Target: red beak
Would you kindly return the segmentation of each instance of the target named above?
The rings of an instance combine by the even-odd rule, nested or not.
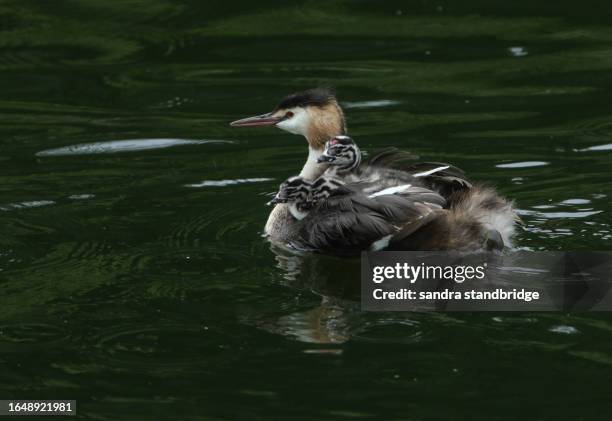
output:
[[[237,127],[245,127],[268,126],[273,126],[282,120],[282,117],[278,117],[272,116],[272,113],[269,113],[260,115],[257,116],[249,117],[234,121],[230,123],[230,126]]]

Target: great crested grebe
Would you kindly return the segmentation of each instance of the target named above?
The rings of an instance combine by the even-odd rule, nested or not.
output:
[[[411,242],[394,241],[396,247],[414,248],[421,249],[473,249],[482,237],[486,237],[488,242],[510,246],[516,217],[510,202],[500,196],[491,188],[472,185],[465,177],[462,171],[448,164],[436,163],[411,163],[407,165],[396,165],[401,152],[392,149],[370,158],[367,169],[375,175],[369,177],[361,171],[352,171],[351,181],[363,181],[367,184],[377,180],[380,184],[374,188],[382,189],[409,184],[414,180],[415,174],[426,180],[425,187],[429,187],[445,199],[448,211],[441,213],[442,217],[434,217],[435,212],[429,212],[426,225],[420,223],[417,230],[410,230]],[[230,123],[235,127],[275,126],[291,133],[304,136],[308,142],[309,154],[298,177],[311,183],[322,175],[330,166],[323,156],[326,142],[334,137],[347,135],[344,115],[333,93],[328,89],[317,88],[288,96],[270,113],[242,119]],[[272,209],[264,230],[271,240],[277,242],[295,242],[297,235],[309,236],[303,222],[322,215],[318,212],[310,212],[300,221],[291,212],[288,203],[279,203]],[[354,220],[333,243],[340,253],[343,248],[350,249],[355,245],[345,235],[354,231],[356,237],[364,236],[363,230],[369,228],[379,232],[372,224],[362,226],[354,225],[362,220],[357,214],[350,217]],[[336,195],[332,195],[316,209],[324,208],[329,215],[328,222],[320,226],[338,234],[338,228],[333,228],[331,222],[340,218],[339,208],[332,205]],[[338,202],[347,206],[346,201],[355,197],[359,205],[353,208],[355,212],[362,211],[367,213],[368,207],[361,204],[361,197],[373,200],[363,191],[347,188],[352,193],[340,195],[344,201]],[[380,196],[384,202],[408,200],[404,197],[386,194]],[[393,215],[395,223],[403,223],[406,216]],[[318,238],[325,234],[318,232]],[[347,189],[338,189],[341,193]]]

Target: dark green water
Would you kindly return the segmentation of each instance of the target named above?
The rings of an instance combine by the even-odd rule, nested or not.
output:
[[[298,172],[307,151],[303,139],[272,129],[230,129],[228,121],[270,110],[281,97],[292,91],[325,84],[337,87],[353,137],[367,150],[393,145],[413,151],[426,160],[449,161],[465,169],[474,180],[488,180],[516,202],[527,225],[517,238],[517,247],[535,250],[612,249],[612,4],[608,2],[461,1],[247,2],[134,0],[121,2],[6,0],[0,3],[0,390],[1,398],[77,399],[80,417],[99,420],[315,418],[538,420],[599,420],[611,417],[612,317],[607,314],[365,314],[352,299],[358,280],[354,262],[314,256],[299,260],[272,252],[260,234],[268,212],[267,197],[283,179]],[[191,143],[151,149],[161,139],[224,140],[232,143]],[[240,183],[202,183],[238,179],[266,179]],[[136,139],[131,144],[107,142]]]

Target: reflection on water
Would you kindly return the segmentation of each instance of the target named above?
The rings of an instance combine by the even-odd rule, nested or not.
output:
[[[181,145],[194,145],[208,143],[231,143],[230,141],[218,140],[197,140],[175,139],[131,139],[129,140],[122,140],[73,145],[64,147],[40,151],[35,154],[40,157],[51,156],[78,155],[115,153],[123,152],[138,151],[165,148]]]
[[[601,145],[593,146],[577,150],[582,152],[591,151],[608,151],[612,150],[612,144],[604,144],[606,145]]]
[[[526,161],[524,162],[520,162],[504,164],[499,164],[495,166],[498,168],[523,168],[536,167],[548,165],[550,164],[548,162],[538,161]]]
[[[584,218],[592,216],[603,211],[587,211],[565,212],[540,212],[525,210],[517,210],[517,213],[522,216],[529,215],[536,216],[548,219],[563,218]],[[545,208],[552,208],[552,206],[548,206]]]
[[[258,322],[257,326],[264,330],[306,343],[327,344],[340,344],[345,342],[350,339],[350,335],[345,314],[346,310],[342,307],[328,303],[324,298],[320,306],[316,306],[304,312],[297,312],[281,316],[277,318]]]
[[[591,201],[587,199],[581,199],[575,198],[577,199],[568,199],[564,200],[559,204],[572,205],[582,205],[591,203]]]
[[[216,180],[205,180],[199,183],[189,184],[184,185],[190,187],[222,187],[232,185],[248,183],[252,183],[263,182],[273,180],[272,178],[248,178],[244,179],[238,179]]]
[[[521,57],[526,56],[529,54],[527,50],[524,47],[518,46],[514,47],[509,47],[508,50],[512,56],[517,57]]]
[[[572,326],[566,325],[556,325],[551,327],[550,327],[549,331],[551,332],[570,335],[580,333],[579,330]]]
[[[28,201],[16,203],[11,203],[4,205],[0,205],[0,210],[7,211],[17,209],[22,209],[33,208],[51,205],[56,202],[49,200],[36,200],[34,201]]]
[[[355,108],[369,108],[386,107],[400,104],[400,102],[398,101],[382,99],[382,100],[363,101],[351,102],[343,102],[341,106],[348,109]]]
[[[93,194],[74,194],[72,195],[71,195],[67,198],[74,200],[85,200],[90,199],[95,197],[95,195]]]
[[[366,313],[359,311],[359,263],[355,260],[274,252],[260,235],[268,213],[265,196],[298,171],[307,153],[304,140],[271,128],[236,130],[227,125],[231,120],[271,110],[281,96],[297,89],[320,85],[334,85],[346,110],[349,131],[367,153],[392,145],[434,162],[451,162],[515,200],[525,224],[515,241],[521,250],[606,250],[612,247],[611,167],[612,103],[611,7],[608,3],[542,2],[355,2],[211,2],[147,0],[111,2],[75,0],[67,2],[2,2],[0,20],[4,30],[0,39],[0,159],[2,174],[0,193],[0,392],[9,398],[78,398],[81,416],[96,419],[235,419],[270,416],[313,418],[361,416],[404,419],[520,419],[527,412],[540,419],[599,419],[609,396],[612,322],[607,314],[530,314],[522,315]],[[589,384],[589,407],[568,388],[568,384]],[[444,406],[430,398],[443,397]]]
[[[323,344],[342,343],[361,333],[362,326],[351,322],[365,315],[359,311],[360,293],[360,263],[357,259],[337,258],[290,251],[274,245],[270,248],[275,254],[277,266],[283,273],[284,283],[299,291],[309,291],[321,297],[320,304],[306,311],[300,311],[265,317],[253,324],[267,331],[283,335],[302,342]],[[599,253],[584,254],[574,253],[566,257],[562,254],[541,253],[536,256],[531,252],[507,252],[502,255],[495,253],[473,255],[453,256],[452,263],[462,265],[486,262],[486,283],[489,290],[500,288],[506,291],[526,289],[539,292],[542,300],[536,307],[541,309],[562,304],[568,308],[575,306],[601,307],[603,295],[594,301],[586,295],[571,295],[553,286],[560,281],[593,281],[590,289],[606,292],[610,285],[598,283],[610,273],[610,264],[606,255]],[[577,328],[561,325],[549,328],[550,333],[577,333]],[[436,261],[435,254],[423,254],[424,261],[435,264],[450,260],[442,254]],[[338,267],[351,273],[350,282],[339,282]],[[377,317],[368,323],[371,329],[380,322],[386,325],[390,323],[384,318],[378,321]],[[401,314],[396,319],[398,323],[413,322]],[[424,306],[422,310],[431,312],[432,306]],[[447,304],[455,307],[452,301]],[[510,307],[517,308],[520,303]],[[551,285],[544,282],[554,281]]]

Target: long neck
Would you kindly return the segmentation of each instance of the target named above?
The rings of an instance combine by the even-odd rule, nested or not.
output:
[[[299,175],[306,180],[312,181],[316,179],[327,169],[327,165],[318,163],[317,160],[321,155],[323,151],[320,149],[316,149],[309,145],[309,153],[306,162],[303,167]]]
[[[323,149],[326,142],[333,136],[346,134],[346,124],[342,110],[335,100],[334,101],[322,107],[311,107],[307,109],[309,120],[308,128],[304,134],[310,146]]]
[[[306,162],[300,174],[302,178],[312,181],[319,177],[328,167],[328,165],[317,163],[317,160],[323,153],[325,142],[335,135],[344,135],[346,132],[346,126],[342,110],[335,100],[323,107],[317,107],[308,109],[309,118],[311,120],[309,129],[304,134],[309,146],[309,154]]]

